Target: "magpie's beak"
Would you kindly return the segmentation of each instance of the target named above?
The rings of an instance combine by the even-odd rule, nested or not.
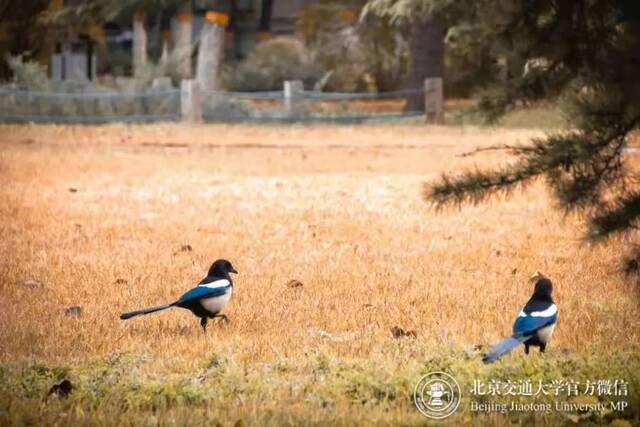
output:
[[[232,267],[229,271],[231,273],[238,274],[237,270],[234,270],[236,269]]]

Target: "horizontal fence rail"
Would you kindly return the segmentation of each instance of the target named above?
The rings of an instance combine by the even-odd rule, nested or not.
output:
[[[326,92],[314,91],[303,91],[303,98],[322,100],[355,100],[378,99],[383,99],[403,97],[414,95],[420,96],[424,94],[424,89],[420,88],[416,89],[410,89],[382,92],[360,93]]]
[[[136,91],[100,91],[78,92],[50,92],[0,88],[0,96],[5,95],[11,95],[19,97],[37,97],[48,98],[71,99],[85,99],[124,98],[153,97],[161,97],[175,95],[180,93],[179,89],[160,90]]]
[[[304,91],[301,82],[286,82],[284,91],[243,92],[225,91],[200,91],[195,81],[184,81],[180,89],[156,89],[129,91],[103,91],[55,92],[23,90],[7,87],[0,87],[0,122],[72,123],[150,122],[183,120],[228,123],[358,123],[392,121],[412,119],[424,116],[424,111],[408,108],[410,97],[425,98],[425,88],[406,89],[386,92],[360,93],[351,93]]]
[[[180,119],[180,91],[175,89],[167,90],[125,91],[57,92],[30,91],[0,88],[0,121],[12,122],[59,123],[99,123],[167,121]]]

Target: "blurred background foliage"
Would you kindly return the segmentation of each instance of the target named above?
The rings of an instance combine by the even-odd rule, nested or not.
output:
[[[283,80],[299,79],[304,81],[305,89],[345,92],[363,92],[388,91],[415,86],[410,77],[413,64],[410,46],[412,31],[408,2],[391,2],[393,14],[376,13],[383,2],[321,0],[304,6],[297,15],[294,34],[259,41],[243,60],[227,54],[223,74],[224,87],[229,90],[242,91],[281,90]],[[11,31],[10,37],[2,37],[2,53],[21,56],[23,62],[35,61],[46,65],[52,48],[47,42],[49,24],[69,23],[90,33],[91,23],[107,24],[109,29],[90,34],[100,52],[99,78],[95,85],[118,89],[116,78],[126,76],[131,68],[131,55],[105,42],[104,32],[115,29],[126,30],[131,24],[131,15],[141,2],[134,0],[123,2],[91,2],[53,12],[48,1],[29,2],[25,7],[18,7],[18,3],[0,0],[0,19],[6,32],[19,27],[27,31]],[[445,57],[445,94],[450,97],[468,97],[477,88],[497,78],[497,61],[477,34],[475,26],[456,25],[447,27]],[[151,37],[149,43],[149,64],[130,86],[149,87],[155,78],[168,77],[176,88],[179,81],[175,54],[160,62],[161,48]],[[11,67],[3,56],[0,67],[0,78],[8,82],[14,78],[24,87],[29,78],[14,75],[28,70],[24,67]],[[178,1],[165,0],[149,1],[144,6],[174,14]],[[460,7],[427,8],[429,13],[454,14]],[[150,27],[155,25],[160,17],[148,13],[147,22]]]
[[[313,61],[312,57],[302,42],[295,38],[282,36],[263,41],[258,44],[244,61],[226,66],[223,75],[223,83],[226,88],[233,91],[259,91],[282,90],[284,80],[303,80],[306,88],[310,88],[321,78],[323,71],[322,67]]]
[[[306,7],[300,14],[297,25],[297,31],[316,63],[322,67],[325,74],[320,89],[345,92],[378,90],[383,91],[396,89],[401,86],[406,75],[409,63],[408,34],[404,26],[392,24],[388,18],[371,16],[360,19],[360,12],[365,2],[360,1],[344,2],[324,1]]]

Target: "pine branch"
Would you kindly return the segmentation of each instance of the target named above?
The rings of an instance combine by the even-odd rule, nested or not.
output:
[[[439,206],[450,204],[459,205],[469,202],[476,204],[481,202],[500,192],[509,192],[516,184],[525,185],[541,173],[528,166],[517,166],[498,171],[484,172],[479,170],[467,172],[460,176],[454,178],[448,175],[444,174],[439,182],[432,184],[428,184],[424,187],[423,194],[425,199],[433,201]]]
[[[458,205],[466,202],[479,203],[500,192],[509,192],[516,184],[525,185],[533,179],[539,176],[552,173],[556,169],[571,166],[573,156],[584,150],[576,149],[567,149],[567,142],[575,142],[574,138],[581,137],[579,133],[573,133],[552,135],[547,139],[534,139],[529,147],[517,147],[522,159],[514,165],[498,171],[479,171],[467,172],[456,178],[444,174],[440,182],[426,186],[423,193],[425,199],[433,201],[439,206],[450,204]],[[592,158],[591,154],[585,157]]]
[[[478,153],[484,152],[495,151],[508,151],[512,154],[520,154],[533,151],[534,149],[530,147],[526,146],[514,146],[505,144],[498,146],[493,146],[478,148],[471,151],[466,152],[456,155],[456,157],[463,157],[461,158],[472,156]]]
[[[549,174],[549,185],[554,189],[554,193],[562,208],[567,212],[588,209],[597,209],[602,205],[601,194],[606,191],[610,191],[620,184],[624,184],[624,171],[621,156],[625,141],[624,136],[620,136],[608,145],[605,150],[601,149],[593,154],[592,158],[578,162],[574,162],[571,166],[567,167],[565,173],[560,172]]]
[[[602,184],[611,184],[621,177],[621,155],[626,142],[626,135],[640,124],[640,117],[636,117],[627,122],[608,129],[603,135],[581,131],[572,131],[553,134],[544,139],[538,138],[533,140],[531,145],[519,147],[507,145],[481,148],[461,156],[465,156],[484,151],[499,150],[508,150],[520,156],[520,161],[514,165],[497,171],[471,171],[457,177],[444,174],[440,182],[425,186],[423,193],[425,199],[433,201],[439,206],[450,204],[459,205],[466,202],[479,203],[500,192],[509,192],[516,184],[525,185],[534,178],[546,175],[562,206],[568,210],[581,209],[590,204],[598,204]]]
[[[619,199],[609,207],[601,211],[590,219],[587,237],[592,240],[597,241],[605,239],[613,234],[623,232],[632,229],[637,229],[640,216],[640,190]]]
[[[477,1],[473,2],[453,2],[449,0],[368,0],[375,11],[410,17],[424,13],[424,5],[440,6],[455,3],[469,10],[463,23],[473,26],[478,36],[491,50],[502,72],[494,85],[485,86],[477,105],[489,122],[495,122],[508,111],[539,99],[558,99],[572,130],[560,132],[536,139],[526,146],[496,145],[462,153],[457,157],[465,157],[484,152],[501,151],[515,156],[513,164],[493,170],[471,170],[459,175],[443,175],[441,179],[424,187],[424,197],[440,206],[449,204],[478,203],[494,195],[509,192],[543,177],[555,193],[554,198],[566,212],[575,211],[588,221],[587,237],[597,241],[640,228],[640,181],[636,181],[623,157],[629,133],[640,127],[640,80],[637,70],[637,53],[640,49],[640,15],[631,12],[631,2],[579,1],[506,2]],[[627,271],[636,270],[640,279],[640,245],[627,265]]]

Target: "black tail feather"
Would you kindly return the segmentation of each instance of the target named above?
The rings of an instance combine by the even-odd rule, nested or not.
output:
[[[164,304],[139,310],[132,311],[124,313],[120,315],[120,319],[125,320],[129,319],[136,316],[143,315],[167,309],[175,305],[175,303],[170,303],[168,304]]]

